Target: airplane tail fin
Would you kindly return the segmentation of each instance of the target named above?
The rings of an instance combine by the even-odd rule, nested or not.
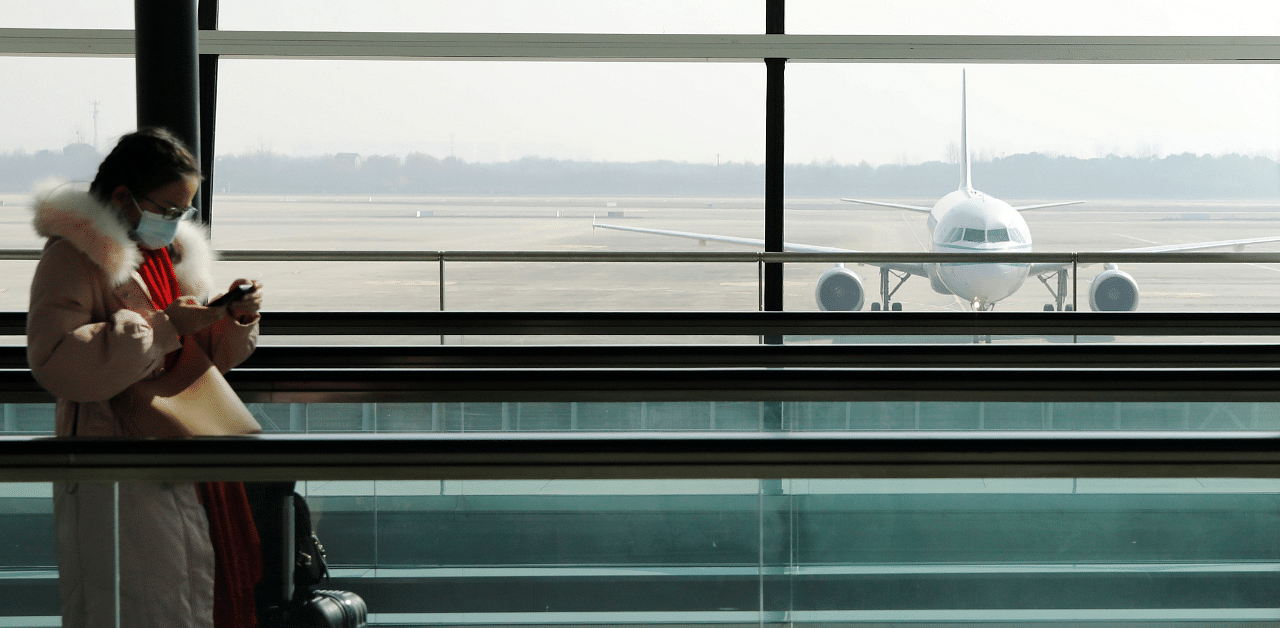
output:
[[[967,143],[967,78],[964,70],[962,70],[962,107],[960,143],[960,155],[961,175],[960,190],[973,191],[971,172],[971,165],[970,156]]]

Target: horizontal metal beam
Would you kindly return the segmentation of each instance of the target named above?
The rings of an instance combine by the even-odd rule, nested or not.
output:
[[[461,369],[600,368],[844,368],[852,366],[884,368],[1128,368],[1280,368],[1280,347],[1275,344],[1152,344],[1102,343],[1075,344],[1060,342],[1045,344],[876,344],[704,345],[457,345],[261,346],[240,368],[271,369],[335,369],[444,368]],[[27,369],[25,346],[0,347],[0,369]]]
[[[732,35],[453,33],[316,32],[294,31],[217,31],[200,31],[200,53],[237,58],[342,59],[501,59],[522,60],[757,61],[767,58],[818,61],[958,63],[1280,63],[1280,37],[1160,36],[1010,36],[780,35],[746,34]],[[132,30],[0,29],[0,55],[123,56],[133,55]]]
[[[866,432],[858,433],[730,433],[707,436],[684,433],[483,434],[444,434],[345,436],[265,436],[224,439],[127,440],[0,437],[0,482],[88,481],[566,479],[857,478],[991,478],[1086,477],[1129,478],[1206,477],[1280,477],[1280,434],[1272,433],[987,433],[932,432],[916,434]]]
[[[737,252],[603,252],[533,251],[289,251],[267,250],[225,250],[218,253],[220,258],[227,261],[404,261],[435,262],[439,261],[472,262],[626,263],[851,263],[868,264],[888,262],[899,263],[974,263],[975,253],[900,252],[858,252],[818,253],[745,251]],[[1138,252],[1034,252],[1030,253],[980,253],[982,262],[1032,264],[1166,263],[1187,264],[1232,263],[1280,263],[1280,252],[1176,252],[1160,253]],[[0,259],[4,259],[5,251],[0,251]]]
[[[629,252],[511,251],[395,251],[373,250],[321,251],[297,250],[224,250],[217,253],[222,261],[311,262],[335,261],[348,262],[424,262],[565,263],[846,263],[870,264],[882,262],[905,263],[973,263],[975,253],[898,252],[878,252],[804,253],[798,252],[768,253],[756,251],[682,252],[641,251]],[[1157,253],[1131,252],[1034,252],[1030,253],[980,253],[983,263],[1055,264],[1142,263],[1164,264],[1259,263],[1280,263],[1280,252],[1179,252]],[[40,249],[0,249],[0,260],[39,260],[41,253]]]
[[[261,346],[243,366],[253,368],[780,368],[785,367],[842,368],[853,366],[888,368],[1072,368],[1280,368],[1280,346],[1272,344],[1053,344],[935,344],[725,345],[533,345],[462,346],[446,345],[410,346]],[[25,367],[25,353],[19,347],[0,352],[0,365],[8,366],[7,356],[18,358],[17,368]]]
[[[1280,318],[1269,312],[868,312],[547,312],[427,311],[423,312],[265,312],[261,322],[262,334],[337,336],[362,335],[466,335],[555,335],[668,336],[677,335],[750,336],[770,335],[823,336],[1077,336],[1110,337],[1135,336],[1280,336]],[[0,312],[0,335],[25,336],[26,312]]]
[[[1026,369],[981,368],[967,369],[917,368],[791,368],[783,369],[749,368],[706,368],[514,369],[508,368],[368,370],[237,370],[227,378],[247,401],[275,402],[584,401],[1149,401],[1154,402],[1195,401],[1280,402],[1280,368],[1221,369],[1096,369],[1082,368]]]
[[[13,56],[110,57],[133,57],[134,49],[134,30],[83,29],[26,29],[0,28],[0,55]]]
[[[928,368],[863,366],[839,368],[792,367],[786,368],[429,368],[407,369],[233,369],[226,378],[247,403],[404,403],[497,401],[518,402],[867,401],[996,402],[1280,402],[1280,368],[1181,368],[1159,369],[1125,368]],[[0,401],[8,403],[39,403],[53,400],[37,384],[28,370],[0,370]]]

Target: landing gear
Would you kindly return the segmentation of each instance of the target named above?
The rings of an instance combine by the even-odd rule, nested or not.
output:
[[[902,304],[899,302],[892,302],[891,298],[901,287],[910,276],[910,273],[901,273],[892,271],[888,268],[882,267],[880,270],[880,287],[881,301],[871,303],[870,308],[871,311],[902,311]],[[890,290],[890,276],[898,279],[897,284]]]
[[[1068,277],[1066,269],[1052,272],[1052,276],[1056,278],[1056,289],[1049,284],[1049,276],[1043,274],[1036,276],[1046,287],[1054,299],[1054,303],[1045,305],[1043,310],[1047,312],[1056,311],[1073,311],[1074,306],[1065,303],[1067,295],[1067,283]]]

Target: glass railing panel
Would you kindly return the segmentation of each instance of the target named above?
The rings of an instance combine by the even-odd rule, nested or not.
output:
[[[60,626],[60,606],[58,584],[58,560],[54,542],[52,489],[49,483],[0,483],[0,554],[0,623],[9,626]]]
[[[935,431],[1155,431],[1190,432],[1270,431],[1280,429],[1280,404],[1265,402],[920,402],[909,401],[789,402],[525,402],[413,403],[248,403],[266,433],[579,432],[705,432],[792,431],[796,432]],[[31,421],[33,426],[52,425],[51,418]]]
[[[1280,511],[1280,485],[1273,479],[1191,478],[1106,479],[1053,478],[681,480],[367,481],[314,481],[297,483],[310,508],[313,527],[325,546],[332,577],[325,587],[358,593],[369,605],[371,625],[665,625],[676,619],[693,626],[783,622],[831,626],[923,621],[992,625],[1056,625],[1102,620],[1118,626],[1157,621],[1206,626],[1280,619],[1274,600],[1280,547],[1273,534]],[[50,484],[5,484],[0,490],[0,523],[7,541],[0,545],[1,618],[11,626],[59,626],[58,574]]]
[[[24,403],[1,403],[0,408],[0,432],[4,435],[51,435],[54,431],[54,404]]]
[[[325,547],[332,578],[323,587],[356,592],[369,604],[371,625],[705,625],[782,624],[837,626],[892,622],[1051,626],[1085,622],[1122,626],[1164,622],[1191,627],[1280,621],[1276,600],[1280,547],[1274,533],[1280,514],[1280,481],[1270,478],[1153,476],[1140,478],[1055,477],[801,478],[570,480],[552,478],[515,480],[305,481],[295,484],[309,505],[312,525]],[[60,605],[53,490],[79,497],[82,517],[114,519],[111,484],[0,483],[0,579],[0,621],[12,626],[59,626]],[[180,483],[121,485],[121,526],[138,526],[147,491],[187,491]],[[140,547],[122,543],[121,566],[135,565]],[[96,514],[83,510],[91,493]]]
[[[761,537],[758,482],[751,480],[713,481],[447,481],[348,483],[334,489],[312,481],[305,485],[319,534],[331,551],[335,587],[354,591],[371,601],[378,625],[513,623],[662,624],[676,617],[694,624],[757,620]]]
[[[1219,623],[1278,618],[1280,611],[1267,599],[1273,589],[1277,545],[1265,530],[1276,506],[1276,483],[1271,480],[1118,480],[1069,478],[1040,480],[866,481],[832,480],[788,483],[795,497],[793,596],[786,608],[797,623],[850,624],[869,621],[963,620],[985,626],[1013,620],[1031,625],[1054,622],[1109,621],[1119,625],[1147,621]]]
[[[611,480],[302,482],[297,489],[307,497],[315,530],[326,546],[332,578],[327,587],[356,592],[369,603],[372,625],[617,625],[692,624],[789,623],[839,626],[894,621],[1042,625],[1101,620],[1117,626],[1156,621],[1203,625],[1279,619],[1274,597],[1280,548],[1274,538],[1280,489],[1275,480],[1218,478],[1108,479],[1086,478],[1012,479],[1006,478],[895,480],[795,479],[767,480]]]

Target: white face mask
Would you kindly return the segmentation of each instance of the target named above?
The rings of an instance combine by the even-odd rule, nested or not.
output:
[[[196,208],[188,208],[170,218],[142,210],[134,198],[134,203],[140,213],[140,218],[138,226],[133,232],[132,236],[145,247],[152,249],[167,247],[175,239],[178,228],[181,221],[194,215]],[[176,214],[172,210],[169,214]]]

